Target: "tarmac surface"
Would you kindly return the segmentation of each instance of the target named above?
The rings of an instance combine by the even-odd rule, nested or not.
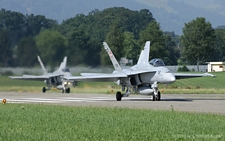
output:
[[[129,108],[142,109],[165,110],[183,111],[187,112],[208,113],[222,114],[225,115],[225,94],[162,94],[161,97],[162,97],[161,101],[152,101],[152,96],[136,95],[130,95],[130,97],[123,97],[122,101],[116,101],[115,94],[81,94],[73,93],[69,94],[55,93],[31,93],[25,92],[27,93],[7,92],[0,92],[0,100],[7,99],[6,105],[8,103],[25,103],[48,104],[62,105],[75,106],[81,106],[104,107],[118,107]]]

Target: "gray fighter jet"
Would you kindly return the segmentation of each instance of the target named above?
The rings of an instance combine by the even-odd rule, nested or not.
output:
[[[71,82],[65,82],[63,81],[63,77],[65,77],[72,76],[72,75],[69,70],[70,69],[66,67],[67,62],[67,58],[66,56],[58,69],[52,73],[48,73],[43,64],[39,56],[38,55],[38,60],[41,66],[43,73],[43,75],[32,75],[14,76],[8,76],[12,79],[23,80],[27,80],[44,81],[46,83],[47,87],[48,88],[44,87],[42,88],[42,92],[44,93],[48,90],[49,90],[53,87],[59,90],[62,90],[62,93],[70,93]]]
[[[157,58],[150,61],[149,60],[150,45],[150,41],[147,41],[145,45],[144,50],[142,50],[137,64],[133,66],[128,69],[122,69],[113,54],[106,42],[103,42],[104,47],[108,54],[110,58],[115,69],[114,73],[109,74],[99,73],[81,73],[81,76],[65,77],[64,79],[68,81],[89,81],[112,82],[116,82],[117,84],[122,86],[122,91],[126,91],[123,95],[119,90],[116,94],[116,97],[117,101],[121,101],[122,97],[128,97],[131,89],[140,94],[146,95],[150,95],[153,97],[153,101],[160,101],[161,97],[160,91],[158,89],[158,85],[159,83],[164,84],[169,84],[175,82],[176,79],[180,79],[196,77],[209,76],[214,76],[214,75],[206,73],[202,74],[189,74],[173,73],[167,68],[162,60]]]

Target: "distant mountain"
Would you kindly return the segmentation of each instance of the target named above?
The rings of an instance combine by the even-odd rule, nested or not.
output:
[[[184,23],[190,22],[192,20],[197,18],[198,17],[205,17],[207,21],[211,23],[214,28],[225,24],[225,1],[223,0],[156,0],[158,1],[152,0],[134,0],[136,1],[143,4],[148,5],[150,10],[153,14],[153,15],[160,24],[163,30],[166,31],[175,31],[176,34],[182,34],[182,28],[184,27]]]
[[[0,0],[0,8],[4,8],[8,10],[20,12],[26,14],[30,14],[32,13],[36,15],[40,14],[44,15],[48,18],[55,19],[60,23],[64,20],[76,16],[76,14],[87,14],[93,10],[97,9],[102,10],[106,8],[113,7],[123,7],[128,8],[132,10],[149,9],[152,13],[154,17],[160,24],[163,31],[175,31],[175,33],[181,35],[182,33],[182,29],[185,23],[189,22],[197,17],[205,17],[208,22],[209,20],[213,27],[221,26],[225,24],[225,0],[112,0],[65,0],[64,1],[58,0],[47,0],[43,1],[33,0]]]

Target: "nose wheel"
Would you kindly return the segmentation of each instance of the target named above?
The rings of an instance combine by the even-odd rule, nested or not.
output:
[[[70,88],[67,88],[66,91],[66,93],[70,93]]]
[[[62,93],[66,92],[64,93],[70,93],[70,88],[68,88],[64,90],[63,88]]]
[[[161,94],[159,90],[157,95],[153,94],[153,98],[152,101],[160,101],[161,99]]]

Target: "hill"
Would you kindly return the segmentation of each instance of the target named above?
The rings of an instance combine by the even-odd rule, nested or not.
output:
[[[215,27],[223,25],[225,22],[225,2],[221,0],[214,1],[208,0],[197,0],[199,1],[191,0],[138,0],[113,0],[115,1],[107,0],[95,0],[94,2],[91,0],[63,0],[65,1],[57,0],[40,1],[30,0],[12,0],[8,1],[4,0],[0,0],[1,5],[0,8],[6,8],[4,9],[20,12],[24,14],[30,14],[32,13],[36,15],[40,14],[44,15],[48,18],[54,19],[61,23],[62,21],[75,16],[77,14],[87,14],[93,10],[97,9],[102,10],[106,8],[113,7],[123,7],[128,8],[132,10],[149,9],[152,13],[155,19],[159,22],[163,31],[175,31],[176,34],[182,34],[182,29],[185,23],[189,22],[197,17],[204,17]]]

